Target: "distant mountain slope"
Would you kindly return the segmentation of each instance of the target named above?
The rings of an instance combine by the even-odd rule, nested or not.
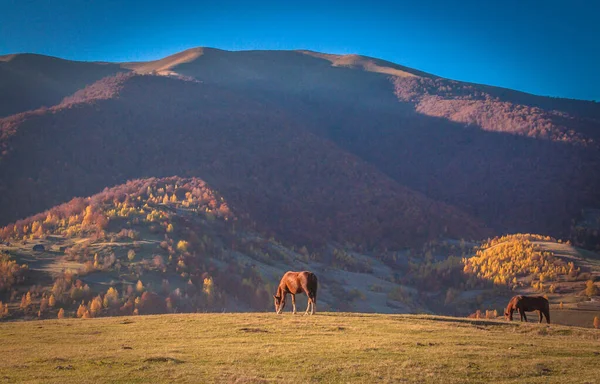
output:
[[[162,77],[123,74],[97,82],[51,109],[13,116],[2,121],[4,153],[0,159],[1,186],[0,201],[4,223],[44,210],[74,196],[84,196],[132,178],[179,175],[199,176],[211,183],[238,211],[247,215],[262,230],[299,243],[317,244],[332,240],[382,247],[414,244],[442,235],[455,237],[478,238],[488,233],[480,223],[459,211],[400,185],[360,159],[339,149],[336,145],[313,134],[282,112],[217,86]]]
[[[188,62],[193,61],[204,54],[205,50],[212,51],[218,51],[214,49],[192,48],[169,56],[159,60],[144,62],[136,62],[122,63],[122,67],[132,70],[138,73],[145,74],[155,72],[161,74],[167,74],[172,73],[172,69],[176,66]]]
[[[104,77],[123,71],[118,64],[82,62],[70,61],[48,56],[29,54],[18,54],[14,55],[0,56],[0,117],[6,116],[38,108],[43,106],[50,107],[59,103],[63,98],[92,83]]]
[[[195,175],[221,181],[231,193],[253,198],[258,204],[245,200],[246,207],[264,207],[269,201],[287,214],[294,212],[300,227],[335,227],[346,234],[356,217],[371,219],[359,228],[383,234],[376,215],[370,214],[370,199],[363,199],[360,194],[383,190],[388,202],[396,198],[387,185],[418,192],[434,201],[453,206],[500,232],[537,232],[566,238],[583,210],[600,207],[600,104],[593,102],[542,97],[496,87],[452,81],[386,61],[357,55],[336,55],[306,51],[227,51],[209,48],[194,48],[156,61],[114,64],[81,63],[90,80],[102,69],[178,78],[190,81],[168,82],[158,76],[134,77],[122,91],[121,77],[113,77],[65,98],[60,106],[1,119],[5,163],[12,165],[1,170],[13,176],[4,183],[2,207],[7,207],[7,222],[44,209],[75,195],[87,194],[134,177],[183,174],[201,164]],[[77,164],[87,164],[85,171],[76,175],[50,168],[40,157],[57,146],[63,149],[51,159],[73,152],[71,136],[82,135],[77,145],[89,145],[98,139],[110,155],[115,148],[127,148],[126,163],[115,155],[78,159]],[[337,207],[352,206],[362,214],[324,220],[312,216],[306,221],[286,198],[317,208],[321,198],[306,197],[317,192],[331,196],[343,189],[353,190],[354,198],[330,198]],[[357,184],[350,180],[337,186],[337,175],[328,182],[322,171],[324,161],[337,172],[352,161],[369,170],[360,173],[376,174],[377,181],[364,178]],[[29,139],[46,143],[35,146],[10,135],[36,127],[45,133]],[[34,73],[39,64],[17,65],[27,55],[0,58],[0,62]],[[288,230],[278,221],[283,219],[256,208],[256,217],[269,217],[283,233]],[[299,178],[297,167],[308,156],[314,169],[302,171],[313,176]],[[87,185],[95,169],[110,169],[110,184],[104,176]],[[65,83],[73,84],[77,68],[68,67]],[[58,70],[73,63],[47,57]],[[180,139],[184,146],[177,150],[171,144],[179,132],[186,132]],[[44,167],[47,179],[40,185],[39,163]],[[7,156],[18,140],[20,146],[10,161]],[[353,185],[372,185],[361,192],[355,191]],[[66,131],[69,137],[49,146],[50,139],[63,138]],[[17,185],[31,195],[10,191]],[[428,232],[421,224],[408,223],[404,224]],[[41,155],[24,155],[35,148]],[[171,163],[163,159],[169,156],[179,160]],[[256,154],[269,147],[270,154]],[[33,88],[23,87],[30,96]],[[196,133],[196,124],[205,127]],[[297,162],[289,161],[297,152]],[[380,180],[387,186],[378,189]],[[393,229],[383,237],[392,237]]]
[[[538,105],[545,105],[532,97],[523,104],[512,101],[509,93],[490,87],[485,87],[443,79],[415,78],[404,78],[396,77],[394,81],[396,95],[402,101],[415,103],[415,111],[431,116],[442,117],[455,122],[463,123],[489,131],[502,132],[555,141],[597,146],[600,135],[600,119],[590,117],[583,108],[574,117],[565,112],[543,109]],[[600,116],[600,106],[594,114]],[[582,107],[587,103],[582,102]]]
[[[321,58],[330,61],[334,67],[344,67],[356,69],[361,69],[367,72],[379,73],[384,74],[401,77],[436,77],[430,74],[383,60],[355,54],[340,55],[328,54],[305,50],[299,50],[298,52],[311,56]]]
[[[557,116],[570,116],[578,121],[570,127],[576,131],[581,121],[597,125],[600,120],[600,104],[588,101],[543,97],[497,87],[448,80],[420,71],[382,60],[354,54],[340,55],[322,53],[304,50],[292,51],[228,51],[211,48],[194,48],[154,61],[121,64],[123,67],[141,73],[176,74],[188,76],[207,82],[223,84],[238,85],[246,84],[271,89],[276,84],[279,91],[317,91],[335,86],[339,89],[352,88],[358,92],[365,92],[384,77],[390,77],[395,83],[396,92],[402,101],[409,101],[415,97],[406,98],[405,91],[400,89],[408,87],[413,96],[421,97],[434,95],[466,99],[493,99],[519,107],[523,106],[534,107],[527,114],[535,114],[554,111],[563,113]],[[600,135],[597,128],[588,133],[597,140]],[[558,117],[557,122],[549,120],[548,125],[562,123]],[[368,87],[360,88],[356,87],[370,83]],[[512,132],[505,129],[501,126],[501,131]],[[346,68],[353,71],[339,71]],[[362,84],[356,82],[360,77]],[[521,134],[528,132],[514,131]]]
[[[584,208],[600,203],[600,179],[595,171],[600,164],[598,150],[600,106],[595,102],[545,98],[494,87],[451,81],[398,66],[355,55],[331,55],[302,51],[252,51],[232,52],[210,49],[195,49],[166,58],[147,70],[160,69],[163,74],[178,75],[221,86],[286,112],[293,120],[303,122],[314,134],[327,139],[373,165],[401,184],[420,191],[430,197],[455,205],[488,223],[500,232],[516,231],[550,233],[557,236],[569,233],[572,219]]]

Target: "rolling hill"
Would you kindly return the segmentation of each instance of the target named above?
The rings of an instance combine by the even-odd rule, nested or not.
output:
[[[252,222],[232,210],[224,197],[198,178],[172,178],[135,180],[85,199],[79,198],[3,228],[0,232],[2,259],[1,269],[0,300],[7,304],[9,318],[26,318],[36,314],[53,317],[60,307],[70,316],[81,315],[78,310],[81,305],[91,306],[96,297],[112,297],[107,290],[118,289],[113,301],[92,315],[126,315],[138,310],[140,314],[173,312],[266,310],[271,305],[270,297],[283,273],[291,267],[312,270],[320,276],[319,308],[352,309],[369,312],[407,311],[413,304],[400,302],[392,293],[402,288],[393,278],[398,269],[391,260],[357,252],[332,241],[323,249],[287,246],[256,231]],[[151,306],[143,308],[145,299],[151,299]],[[55,304],[44,303],[51,295]],[[31,305],[24,303],[31,298]]]
[[[239,213],[222,194],[198,178],[167,177],[134,180],[87,198],[78,198],[0,229],[0,319],[121,316],[159,313],[270,310],[272,306],[270,298],[285,270],[313,270],[319,277],[318,307],[323,310],[392,313],[420,312],[495,318],[513,294],[546,295],[552,303],[553,313],[560,313],[559,323],[590,327],[599,308],[597,298],[600,293],[594,281],[600,276],[600,257],[596,253],[583,250],[545,236],[525,234],[509,235],[476,243],[447,239],[428,242],[421,248],[398,251],[380,249],[370,250],[359,244],[337,242],[332,239],[319,246],[297,246],[270,236],[251,220],[251,216]]]

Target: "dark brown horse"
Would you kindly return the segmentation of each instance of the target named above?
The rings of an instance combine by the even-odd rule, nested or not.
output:
[[[506,319],[512,321],[513,319],[513,312],[518,311],[520,315],[520,320],[527,322],[527,318],[525,312],[538,311],[539,315],[539,322],[541,323],[544,315],[548,324],[550,323],[549,306],[548,300],[541,296],[533,297],[524,296],[518,295],[520,296],[514,296],[509,302],[504,314]]]
[[[309,309],[311,315],[315,313],[316,307],[318,281],[316,275],[309,271],[295,272],[289,271],[284,274],[281,280],[274,298],[275,310],[277,314],[281,313],[285,306],[287,293],[291,294],[293,309],[293,313],[296,314],[295,294],[304,293],[308,296],[308,304],[305,315],[309,314]]]

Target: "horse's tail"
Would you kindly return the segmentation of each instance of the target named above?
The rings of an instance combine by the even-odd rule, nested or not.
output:
[[[544,314],[546,318],[547,323],[550,324],[550,306],[548,300],[546,300],[545,303]]]
[[[317,300],[318,282],[317,276],[313,273],[310,273],[308,277],[308,285],[311,292],[310,292],[312,296],[313,301],[316,303]]]

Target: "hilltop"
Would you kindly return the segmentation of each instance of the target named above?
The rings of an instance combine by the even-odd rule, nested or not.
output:
[[[0,368],[0,376],[10,381],[36,381],[42,376],[47,383],[61,383],[66,381],[155,382],[234,382],[238,383],[293,382],[389,382],[430,383],[442,381],[448,383],[514,382],[543,383],[594,383],[600,373],[598,366],[598,331],[571,327],[525,324],[428,316],[362,315],[347,313],[319,313],[314,316],[299,316],[252,313],[238,314],[219,314],[167,315],[120,318],[47,320],[23,323],[1,323],[0,328],[4,360]]]
[[[261,229],[299,246],[310,243],[322,244],[330,239],[398,250],[444,236],[469,240],[507,233],[541,233],[572,239],[593,249],[599,245],[597,231],[581,225],[589,211],[597,208],[600,198],[599,104],[592,102],[542,97],[484,85],[457,82],[386,61],[359,55],[337,55],[306,51],[227,51],[210,48],[195,48],[155,61],[132,63],[74,62],[40,55],[20,54],[0,58],[0,83],[11,85],[0,90],[10,102],[0,121],[0,194],[1,226],[19,220],[79,196],[89,196],[132,179],[178,175],[203,178],[221,192],[234,208],[251,216]]]

